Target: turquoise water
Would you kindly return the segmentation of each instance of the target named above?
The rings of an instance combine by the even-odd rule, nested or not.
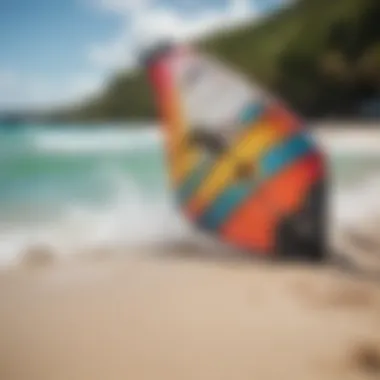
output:
[[[19,223],[29,219],[39,222],[56,216],[68,202],[92,206],[107,202],[115,195],[117,182],[125,178],[132,178],[141,192],[159,196],[166,187],[166,181],[162,151],[158,137],[154,130],[130,130],[111,128],[95,130],[63,127],[59,129],[37,128],[28,128],[11,132],[0,132],[0,213],[2,222],[17,219]]]
[[[70,250],[82,245],[117,244],[138,241],[165,239],[184,233],[187,227],[174,210],[167,179],[160,135],[154,126],[143,128],[136,126],[116,127],[108,125],[95,128],[75,126],[46,127],[38,126],[0,130],[0,255],[12,256],[25,245],[40,241],[46,241],[60,249]],[[356,194],[362,194],[368,181],[373,181],[380,172],[380,154],[353,154],[348,150],[342,153],[329,152],[329,165],[334,189],[343,193],[336,202],[349,202],[353,195],[344,190],[356,188]]]

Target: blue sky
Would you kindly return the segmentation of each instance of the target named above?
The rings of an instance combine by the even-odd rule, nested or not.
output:
[[[160,35],[178,36],[178,39],[184,39],[210,31],[218,27],[242,21],[247,18],[258,17],[282,3],[285,0],[0,0],[0,109],[46,107],[78,100],[100,89],[110,75],[117,70],[135,66],[136,51],[142,42],[151,40]]]

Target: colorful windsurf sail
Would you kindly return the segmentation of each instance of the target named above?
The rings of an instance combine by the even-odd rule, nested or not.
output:
[[[146,59],[148,74],[154,89],[161,118],[170,179],[179,206],[188,219],[204,231],[211,233],[232,245],[258,253],[269,254],[276,253],[288,256],[301,255],[317,259],[324,255],[325,241],[325,189],[326,175],[323,155],[310,136],[302,120],[286,108],[282,103],[238,73],[216,59],[199,53],[187,46],[166,46],[153,50]]]

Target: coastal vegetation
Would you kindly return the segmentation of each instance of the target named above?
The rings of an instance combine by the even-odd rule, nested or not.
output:
[[[250,79],[283,98],[288,104],[306,117],[363,117],[380,116],[380,2],[376,0],[297,0],[291,7],[285,8],[262,19],[233,31],[229,30],[196,42],[200,48],[222,59],[247,75]],[[142,70],[131,72],[123,72],[115,76],[109,83],[104,92],[88,100],[76,109],[55,114],[55,117],[63,120],[72,119],[91,122],[108,120],[117,121],[128,119],[141,119],[154,118],[156,114],[152,93]]]

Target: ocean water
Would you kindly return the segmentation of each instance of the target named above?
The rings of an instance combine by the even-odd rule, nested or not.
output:
[[[0,129],[0,264],[16,263],[31,247],[45,246],[61,257],[69,257],[85,250],[119,248],[136,245],[153,244],[191,237],[194,232],[175,210],[172,199],[165,167],[165,161],[159,129],[156,125],[100,126],[95,127],[68,125],[64,126],[33,126]],[[339,226],[369,217],[380,210],[380,136],[376,144],[373,139],[361,133],[362,139],[357,136],[317,136],[328,154],[333,189],[332,200],[333,221]]]

